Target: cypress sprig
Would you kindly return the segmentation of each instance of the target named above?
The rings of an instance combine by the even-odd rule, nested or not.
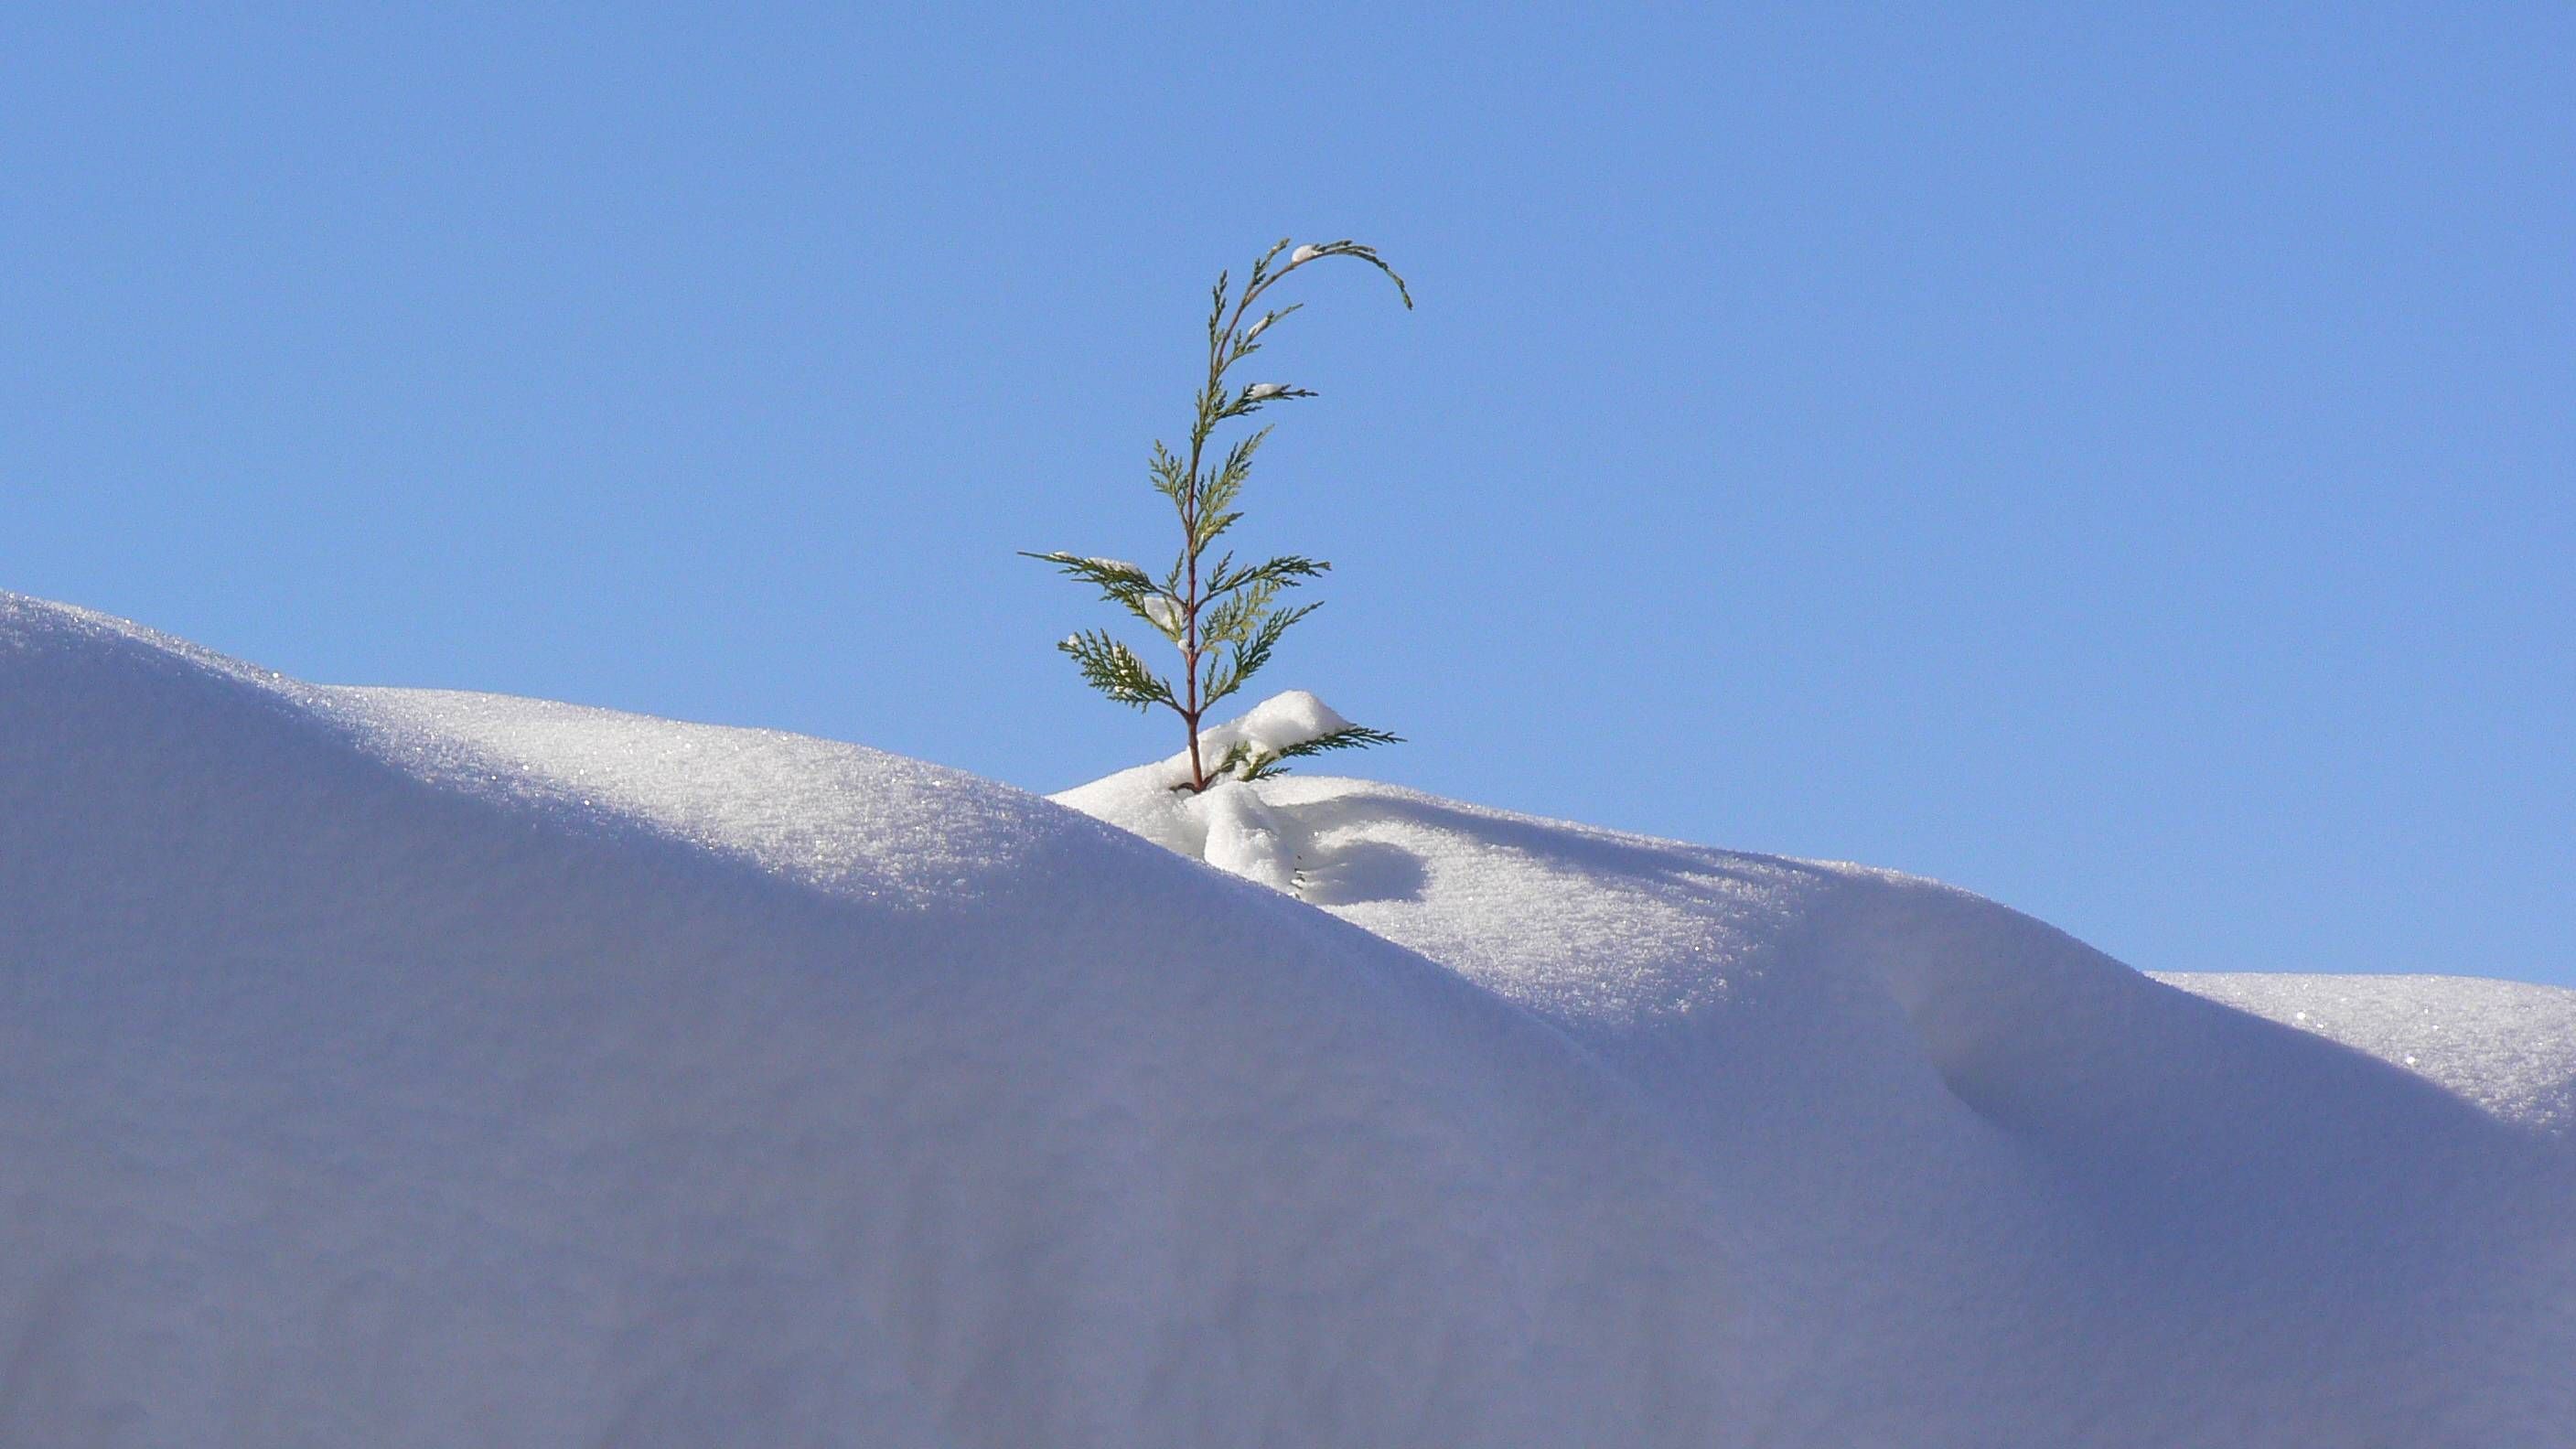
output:
[[[1209,708],[1240,690],[1269,660],[1287,631],[1320,605],[1282,603],[1281,595],[1330,570],[1325,562],[1290,553],[1239,566],[1228,552],[1208,566],[1204,555],[1243,515],[1235,506],[1270,427],[1258,427],[1213,458],[1210,447],[1219,426],[1255,415],[1272,404],[1316,396],[1306,388],[1275,382],[1232,383],[1232,368],[1261,351],[1271,330],[1304,303],[1253,310],[1277,283],[1304,266],[1332,257],[1349,257],[1379,270],[1394,284],[1407,310],[1413,306],[1406,283],[1373,248],[1348,239],[1294,247],[1284,238],[1254,262],[1238,292],[1222,271],[1213,289],[1207,327],[1207,375],[1197,394],[1185,455],[1156,440],[1149,462],[1151,485],[1176,508],[1181,550],[1161,580],[1126,562],[1057,552],[1025,554],[1050,564],[1155,629],[1182,655],[1177,688],[1126,645],[1099,629],[1076,633],[1059,644],[1089,684],[1114,702],[1145,710],[1161,704],[1179,715],[1187,736],[1190,777],[1182,788],[1199,793],[1225,778],[1256,780],[1280,773],[1288,759],[1399,741],[1397,735],[1354,725],[1273,752],[1238,743],[1211,767],[1201,756],[1201,721]]]

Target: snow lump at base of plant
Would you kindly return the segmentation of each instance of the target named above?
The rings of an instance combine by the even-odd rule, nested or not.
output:
[[[1180,854],[1279,890],[1295,892],[1301,879],[1300,860],[1306,843],[1294,824],[1264,803],[1262,781],[1222,780],[1195,794],[1189,790],[1190,756],[1183,752],[1160,762],[1131,769],[1054,797],[1058,802],[1120,826]],[[1220,759],[1241,753],[1257,759],[1279,759],[1300,746],[1350,728],[1350,723],[1311,693],[1292,689],[1272,696],[1253,709],[1200,735],[1201,758]]]

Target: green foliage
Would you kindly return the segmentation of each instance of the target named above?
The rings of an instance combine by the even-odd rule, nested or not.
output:
[[[1372,248],[1348,239],[1294,248],[1284,238],[1254,262],[1238,294],[1222,271],[1211,294],[1206,378],[1197,395],[1185,454],[1156,440],[1148,466],[1151,486],[1175,507],[1182,543],[1173,565],[1159,581],[1131,563],[1059,552],[1030,553],[1152,627],[1182,655],[1177,685],[1152,670],[1132,649],[1101,630],[1078,632],[1057,647],[1073,659],[1086,682],[1114,702],[1144,710],[1161,704],[1178,714],[1188,735],[1191,778],[1184,788],[1199,792],[1228,777],[1252,780],[1278,774],[1291,758],[1398,741],[1393,734],[1354,725],[1279,751],[1259,752],[1239,743],[1210,769],[1200,755],[1199,728],[1206,710],[1240,690],[1269,660],[1286,632],[1320,604],[1286,602],[1282,595],[1329,571],[1329,564],[1291,553],[1240,566],[1229,551],[1208,565],[1206,553],[1243,515],[1237,503],[1270,426],[1257,428],[1212,457],[1211,445],[1220,426],[1256,414],[1272,404],[1312,397],[1311,390],[1275,382],[1234,383],[1228,374],[1262,349],[1271,328],[1303,307],[1298,302],[1254,312],[1254,306],[1284,277],[1318,260],[1347,256],[1375,268],[1393,282],[1407,310],[1413,306],[1405,282]]]
[[[1115,702],[1144,709],[1158,703],[1172,706],[1175,702],[1169,683],[1158,677],[1129,646],[1096,629],[1075,634],[1058,646],[1075,660],[1087,683]]]
[[[1240,742],[1230,749],[1218,772],[1221,776],[1227,769],[1240,769],[1240,779],[1248,781],[1266,778],[1285,772],[1287,760],[1341,750],[1402,742],[1401,737],[1385,731],[1354,725],[1341,728],[1302,742],[1272,751],[1256,750]]]

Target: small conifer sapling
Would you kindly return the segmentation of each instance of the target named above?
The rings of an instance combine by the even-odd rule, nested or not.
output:
[[[1294,247],[1283,239],[1254,263],[1238,295],[1221,271],[1207,327],[1207,375],[1198,395],[1185,454],[1156,441],[1149,467],[1153,485],[1176,509],[1182,547],[1159,581],[1131,562],[1059,552],[1027,554],[1088,585],[1163,636],[1181,654],[1178,687],[1106,630],[1082,630],[1059,644],[1090,685],[1112,701],[1147,711],[1160,704],[1180,716],[1188,741],[1188,779],[1178,787],[1197,794],[1226,779],[1255,780],[1282,772],[1292,758],[1400,741],[1393,733],[1349,724],[1302,741],[1267,747],[1239,740],[1212,762],[1202,756],[1202,718],[1264,667],[1286,631],[1320,605],[1282,603],[1282,595],[1329,570],[1329,563],[1291,554],[1239,565],[1230,551],[1208,560],[1210,549],[1242,515],[1237,503],[1268,425],[1239,438],[1217,458],[1212,442],[1221,427],[1275,403],[1315,396],[1310,390],[1277,382],[1231,383],[1228,373],[1262,348],[1264,335],[1304,304],[1254,310],[1268,292],[1296,270],[1329,257],[1351,257],[1377,268],[1393,282],[1407,310],[1413,307],[1405,283],[1372,247],[1346,240]]]

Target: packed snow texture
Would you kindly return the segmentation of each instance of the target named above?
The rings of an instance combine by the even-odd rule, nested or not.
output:
[[[1910,877],[1614,835],[1341,779],[1291,777],[1180,800],[1135,771],[1065,797],[1110,823],[992,782],[849,745],[495,697],[304,686],[96,614],[0,598],[0,1444],[123,1445],[2561,1445],[2576,1414],[2576,993],[2443,978],[2147,978],[1996,904]]]

